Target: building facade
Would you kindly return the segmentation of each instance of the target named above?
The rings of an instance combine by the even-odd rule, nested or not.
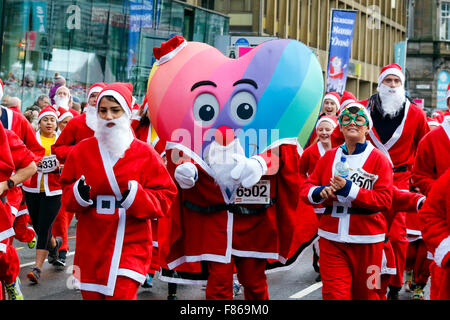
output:
[[[213,10],[227,14],[230,18],[230,39],[246,37],[251,39],[255,38],[261,41],[261,37],[272,37],[296,39],[304,43],[312,49],[318,57],[325,75],[327,69],[329,45],[330,17],[332,8],[340,9],[357,10],[354,36],[352,44],[352,50],[346,89],[351,91],[360,99],[364,99],[376,92],[378,75],[383,65],[395,62],[394,44],[405,40],[407,31],[407,0],[193,0],[187,1],[193,4],[202,4]]]
[[[56,71],[65,78],[71,91],[81,102],[86,100],[86,89],[92,84],[98,82],[131,81],[134,86],[134,93],[140,103],[145,92],[149,73],[154,60],[152,48],[175,35],[182,35],[187,39],[213,44],[217,35],[228,35],[229,18],[223,14],[181,1],[159,0],[0,0],[0,11],[2,19],[0,26],[0,76],[5,84],[5,94],[22,98],[22,110],[31,105],[40,94],[48,94]]]
[[[409,0],[409,17],[407,55],[406,63],[407,73],[407,82],[410,95],[415,98],[424,99],[424,103],[426,111],[431,111],[435,109],[447,109],[445,98],[445,94],[450,78],[450,1],[424,0]]]

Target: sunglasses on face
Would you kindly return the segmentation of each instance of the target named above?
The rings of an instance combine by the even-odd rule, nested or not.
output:
[[[343,112],[338,119],[340,124],[343,126],[345,126],[349,125],[352,121],[358,126],[363,126],[367,125],[369,121],[365,114],[363,110],[358,110],[356,114],[351,114],[348,110],[344,110]]]

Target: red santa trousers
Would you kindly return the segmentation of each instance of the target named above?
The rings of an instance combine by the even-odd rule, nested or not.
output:
[[[439,293],[442,282],[443,283],[444,279],[443,278],[443,274],[446,272],[440,267],[432,260],[430,264],[430,300],[439,300]]]
[[[20,271],[20,263],[18,255],[16,250],[11,243],[7,245],[6,252],[0,252],[0,280],[4,281],[7,285],[13,283],[18,276]],[[10,239],[9,242],[13,242]]]
[[[97,292],[81,290],[83,300],[137,300],[137,292],[140,284],[134,280],[130,278],[122,276],[117,276],[114,292],[113,296],[107,296]]]
[[[407,252],[407,256],[405,270],[412,270],[414,277],[414,282],[418,284],[426,284],[430,275],[430,266],[431,260],[427,258],[427,249],[425,244],[422,239],[418,239],[409,243]]]
[[[21,209],[16,217],[14,221],[14,227],[15,237],[18,241],[23,242],[30,242],[34,239],[35,235],[35,231],[30,227],[27,225],[31,225],[31,220],[29,214],[27,213],[20,214],[22,210],[22,206],[21,204]],[[27,210],[25,204],[23,210]]]
[[[265,273],[266,265],[267,261],[265,259],[247,258],[232,256],[231,262],[229,263],[208,262],[208,269],[209,275],[206,290],[206,300],[233,300],[233,274],[236,266],[236,268],[238,279],[244,290],[244,298],[247,300],[268,300],[269,298],[267,280]]]
[[[343,243],[331,241],[322,237],[319,239],[320,255],[320,268],[321,278],[323,283],[322,294],[324,300],[379,300],[381,262],[384,242],[366,244],[354,243]]]

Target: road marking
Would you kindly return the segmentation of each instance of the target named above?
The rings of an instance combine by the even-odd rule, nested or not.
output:
[[[296,293],[289,297],[289,298],[294,299],[299,299],[309,294],[322,287],[323,286],[322,282],[318,282]]]
[[[34,260],[33,262],[31,262],[20,265],[20,268],[30,266],[35,264]],[[66,256],[68,256],[66,257],[70,256],[74,255],[74,252],[68,252]],[[45,261],[48,262],[48,260]]]

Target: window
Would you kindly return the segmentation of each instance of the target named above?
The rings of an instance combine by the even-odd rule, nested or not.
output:
[[[440,31],[440,40],[450,40],[450,2],[445,2],[444,0],[441,4],[441,10]]]

